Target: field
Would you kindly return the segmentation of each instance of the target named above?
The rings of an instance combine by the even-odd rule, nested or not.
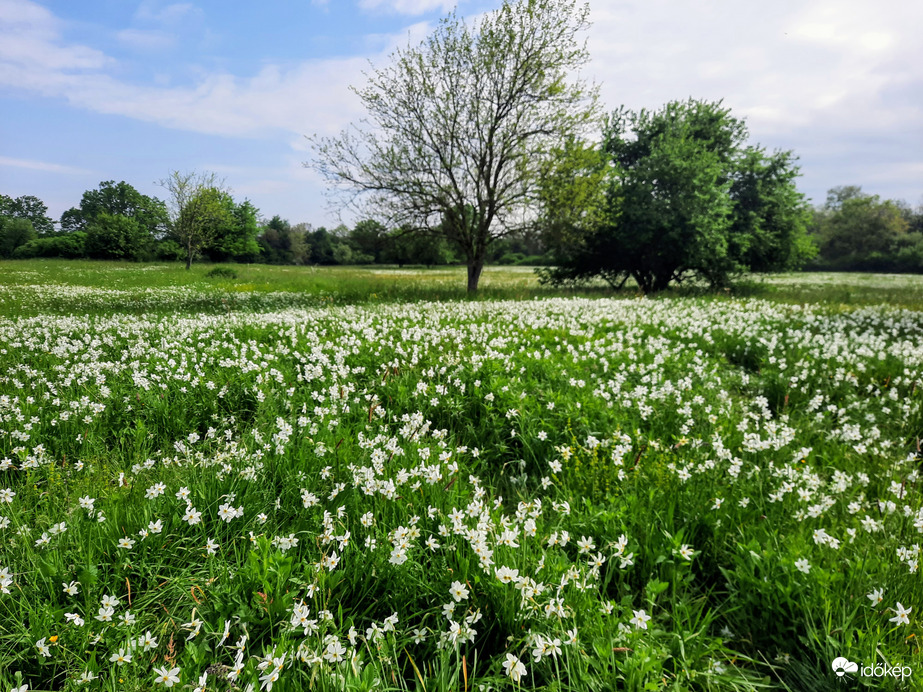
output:
[[[571,292],[539,286],[528,269],[488,269],[479,299],[464,297],[463,270],[233,267],[237,278],[208,277],[209,267],[5,261],[0,275],[0,689],[75,690],[729,690],[917,689],[923,684],[921,546],[923,539],[920,438],[923,430],[923,277],[795,275],[750,281],[719,297],[692,286],[655,299],[593,287]]]

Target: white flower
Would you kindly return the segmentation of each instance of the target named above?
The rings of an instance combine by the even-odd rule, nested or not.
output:
[[[796,561],[795,564],[796,569],[797,569],[805,574],[808,574],[811,568],[810,562],[803,558]]]
[[[124,665],[126,663],[132,663],[132,654],[128,651],[122,648],[120,648],[118,652],[111,655],[109,661],[115,663],[120,666]]]
[[[175,684],[180,682],[180,679],[178,675],[181,672],[179,667],[168,668],[165,666],[160,668],[156,668],[154,672],[156,673],[155,682],[162,684],[167,687],[171,687]]]
[[[912,609],[911,607],[904,608],[899,601],[896,609],[892,609],[897,614],[888,620],[897,624],[909,624],[909,620],[908,615]]]
[[[503,666],[507,673],[513,681],[518,683],[522,676],[527,674],[526,668],[517,657],[512,654],[507,653]]]
[[[450,594],[454,599],[457,602],[468,598],[469,591],[465,585],[458,581],[454,581],[450,588]]]
[[[648,629],[647,622],[651,620],[651,616],[647,615],[644,609],[639,610],[633,610],[634,616],[630,619],[630,623],[634,625],[638,629]]]

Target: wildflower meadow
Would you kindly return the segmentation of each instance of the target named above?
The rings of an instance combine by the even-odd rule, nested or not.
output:
[[[741,690],[918,689],[923,685],[921,548],[923,529],[920,438],[923,434],[923,312],[896,306],[689,295],[642,299],[630,293],[432,301],[420,287],[411,299],[345,301],[309,293],[191,282],[178,288],[148,285],[141,266],[118,289],[81,283],[12,281],[0,288],[0,512],[0,690],[468,690]]]

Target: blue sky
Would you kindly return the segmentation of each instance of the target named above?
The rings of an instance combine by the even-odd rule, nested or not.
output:
[[[392,50],[420,40],[456,3],[439,0],[267,0],[256,2],[140,0],[0,0],[0,192],[13,196],[32,194],[42,198],[55,218],[103,180],[126,180],[146,194],[163,195],[154,182],[174,170],[211,170],[224,177],[238,199],[249,198],[265,215],[329,226],[339,222],[325,202],[323,180],[301,164],[311,156],[306,135],[333,135],[364,114],[349,85],[362,86],[369,62],[384,67]],[[829,187],[851,183],[885,197],[923,204],[923,41],[923,3],[903,0],[695,0],[590,0],[592,28],[586,36],[592,59],[585,75],[598,83],[604,107],[656,108],[675,98],[721,99],[749,124],[751,140],[769,148],[794,149],[804,173],[798,186],[817,203]],[[461,0],[458,13],[471,17],[501,5],[498,0]]]

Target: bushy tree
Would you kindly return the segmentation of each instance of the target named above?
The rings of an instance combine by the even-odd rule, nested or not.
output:
[[[227,223],[218,226],[211,241],[203,250],[210,260],[218,262],[234,261],[239,262],[253,262],[260,258],[261,248],[257,240],[259,232],[258,220],[259,210],[247,199],[238,205],[227,191],[220,191],[219,202],[226,212],[222,217]]]
[[[729,110],[718,103],[691,100],[670,103],[658,111],[618,109],[607,121],[601,146],[595,154],[590,146],[572,143],[563,151],[556,168],[545,176],[544,204],[549,243],[554,245],[561,266],[543,275],[553,281],[581,280],[599,276],[618,286],[631,276],[644,293],[663,290],[672,282],[695,276],[706,279],[712,286],[724,286],[733,274],[749,270],[767,271],[795,266],[811,252],[806,230],[810,212],[793,182],[799,173],[790,152],[765,153],[762,148],[745,146],[747,131],[743,122],[731,116]]]
[[[87,234],[82,231],[74,231],[74,232],[38,238],[18,247],[13,253],[13,258],[17,259],[44,258],[60,258],[73,259],[86,257],[86,244]]]
[[[9,216],[0,216],[0,257],[10,258],[18,248],[27,244],[37,238],[37,234],[31,222],[28,218]]]
[[[923,234],[913,231],[914,215],[900,202],[882,199],[877,195],[865,194],[859,186],[851,185],[832,188],[823,207],[815,211],[813,232],[819,248],[817,268],[852,270],[899,271],[923,271]]]
[[[184,251],[187,270],[191,269],[192,261],[210,245],[222,229],[233,224],[232,216],[225,202],[224,195],[229,193],[224,184],[214,173],[208,172],[201,173],[172,171],[167,178],[158,182],[168,192],[169,235]]]
[[[263,260],[270,264],[294,264],[294,254],[292,248],[292,229],[289,221],[276,215],[260,229],[258,241],[261,248]]]
[[[54,223],[47,215],[47,206],[39,198],[29,195],[22,196],[15,198],[0,194],[0,217],[4,216],[28,220],[35,231],[39,236],[54,234]]]
[[[152,256],[154,243],[166,233],[168,219],[166,205],[159,199],[142,194],[128,182],[102,181],[97,188],[83,193],[79,207],[71,208],[63,213],[61,219],[61,232],[65,234],[80,232],[85,234],[85,249],[88,256],[101,259],[116,259],[141,260]],[[76,245],[72,243],[59,246],[62,250],[71,251]]]
[[[595,91],[569,76],[588,60],[588,53],[577,37],[588,27],[588,7],[572,0],[509,0],[471,26],[453,13],[418,47],[396,51],[389,66],[371,73],[367,87],[357,90],[370,118],[333,139],[315,139],[315,160],[306,164],[315,167],[346,195],[342,202],[383,221],[389,227],[444,236],[464,257],[468,268],[467,290],[476,291],[489,246],[497,239],[534,224],[534,204],[543,172],[555,146],[582,132],[595,120]]]
[[[374,220],[367,219],[358,222],[349,233],[349,243],[356,252],[369,257],[373,263],[381,263],[387,239],[387,228],[382,224]]]
[[[85,252],[89,257],[99,259],[119,259],[136,261],[150,257],[152,253],[153,238],[136,217],[100,211],[94,214],[92,221],[86,226]]]

